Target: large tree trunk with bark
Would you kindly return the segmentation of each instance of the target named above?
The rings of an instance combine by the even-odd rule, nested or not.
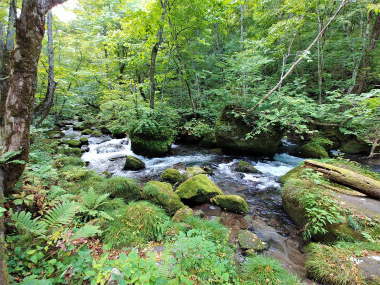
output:
[[[315,161],[311,160],[305,160],[305,166],[313,169],[323,174],[327,178],[337,183],[351,188],[368,196],[368,197],[380,200],[380,181],[374,179],[370,177],[362,175],[356,172],[329,164]]]
[[[20,16],[16,21],[16,48],[5,52],[6,60],[1,71],[0,124],[0,155],[12,151],[20,151],[22,152],[13,159],[27,160],[29,153],[29,134],[32,117],[33,104],[36,85],[37,69],[45,27],[45,14],[53,7],[58,4],[65,2],[67,0],[24,0],[22,6]],[[15,184],[21,175],[24,169],[24,164],[18,164],[8,163],[0,166],[0,199],[3,203],[3,197],[8,194],[12,193]],[[4,285],[8,284],[4,243],[4,227],[3,218],[0,220],[0,284]],[[13,44],[12,24],[8,34],[7,46]],[[10,17],[16,17],[15,2],[11,1]]]
[[[48,33],[47,31],[48,39],[48,45],[47,49],[48,53],[48,63],[49,67],[48,72],[48,84],[46,93],[45,97],[41,103],[36,107],[35,112],[35,118],[39,117],[37,123],[35,124],[40,125],[48,115],[54,103],[54,94],[57,86],[57,82],[55,81],[54,66],[54,54],[53,31],[53,16],[51,11],[49,11],[47,17],[47,21]]]

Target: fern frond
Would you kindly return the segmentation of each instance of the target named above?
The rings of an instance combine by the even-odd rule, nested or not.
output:
[[[29,233],[35,235],[41,236],[45,234],[46,233],[46,229],[45,224],[38,220],[38,218],[32,219],[32,216],[30,212],[20,211],[21,212],[12,213],[11,218],[14,223],[14,225],[19,232],[25,233]]]
[[[63,202],[47,212],[42,221],[51,227],[56,227],[62,225],[66,225],[71,223],[75,215],[78,211],[79,207],[77,203],[73,202]]]
[[[92,224],[87,224],[77,230],[73,235],[71,238],[72,239],[86,238],[101,234],[102,232],[99,228],[99,226],[91,225]]]

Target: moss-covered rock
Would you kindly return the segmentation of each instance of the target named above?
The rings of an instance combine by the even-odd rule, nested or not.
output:
[[[132,150],[137,154],[146,156],[151,157],[158,157],[166,155],[170,150],[171,148],[172,140],[158,140],[152,139],[142,138],[135,136],[130,137],[132,145]]]
[[[126,159],[126,161],[123,169],[126,170],[130,170],[135,171],[140,170],[145,168],[145,164],[143,161],[136,157],[132,156],[127,156]]]
[[[240,247],[244,250],[248,250],[252,251],[257,252],[265,250],[268,246],[267,244],[257,237],[257,235],[247,230],[240,230],[238,233],[238,240]]]
[[[93,130],[92,135],[96,137],[102,136],[104,134],[99,130]]]
[[[318,144],[313,143],[312,141],[301,146],[298,150],[301,157],[312,158],[325,158],[329,157],[329,155],[326,149],[322,146]]]
[[[267,155],[271,156],[276,153],[280,145],[283,134],[281,130],[273,128],[264,133],[260,133],[259,135],[247,139],[246,135],[254,130],[254,125],[249,125],[242,119],[233,114],[246,111],[245,110],[236,106],[230,106],[225,107],[219,119],[216,124],[216,137],[217,145],[227,152],[248,154],[261,155]]]
[[[370,146],[364,142],[362,142],[356,139],[352,139],[342,144],[342,146],[340,148],[341,151],[348,154],[368,154],[370,151]]]
[[[80,139],[81,145],[88,145],[89,141],[88,142],[88,138],[84,137],[81,137]]]
[[[95,190],[100,193],[106,193],[111,194],[111,197],[119,198],[123,198],[127,201],[141,200],[142,196],[142,191],[141,187],[136,180],[128,178],[122,177],[112,177],[108,179],[103,179],[101,183],[94,185]]]
[[[233,166],[235,171],[245,173],[260,173],[253,165],[248,162],[240,160],[236,164],[235,162],[234,166]]]
[[[93,131],[92,129],[84,129],[84,130],[80,132],[84,135],[92,135]]]
[[[193,216],[194,214],[193,210],[189,207],[188,206],[184,206],[178,210],[177,211],[172,218],[173,221],[176,222],[182,222],[188,218],[189,217]]]
[[[46,132],[47,137],[51,139],[59,139],[63,137],[64,135],[64,133],[62,131],[58,130],[50,130]]]
[[[82,144],[80,140],[72,139],[68,139],[70,140],[63,140],[62,143],[74,148],[80,148]]]
[[[207,171],[204,169],[198,166],[194,166],[192,167],[187,167],[186,170],[185,174],[186,178],[189,178],[199,174],[207,174]]]
[[[245,214],[249,212],[249,207],[246,201],[243,197],[236,195],[217,195],[211,199],[211,202],[215,204],[228,211],[237,213],[241,214]]]
[[[167,168],[169,169],[164,170],[160,177],[162,180],[170,183],[174,185],[183,181],[184,177],[178,169],[171,168]]]
[[[81,156],[82,152],[80,148],[76,148],[68,147],[67,145],[63,145],[65,146],[59,148],[58,151],[59,154],[61,154],[69,156]]]
[[[321,283],[330,285],[353,284],[373,285],[380,284],[380,243],[372,242],[365,242],[351,243],[341,242],[331,246],[314,243],[309,244],[306,248],[307,257],[305,266],[308,274],[314,280]]]
[[[167,212],[168,214],[173,215],[177,212],[176,211],[184,207],[185,206],[181,201],[178,195],[174,192],[171,184],[164,182],[155,181],[151,181],[146,183],[143,189],[142,195],[144,200],[148,200],[163,207]]]
[[[183,201],[191,203],[202,203],[207,202],[213,197],[217,195],[223,195],[223,191],[216,185],[204,174],[199,174],[188,179],[184,182],[177,188],[176,192]]]
[[[283,206],[285,210],[295,223],[301,227],[305,228],[304,237],[324,241],[347,240],[347,241],[360,240],[364,239],[363,233],[376,239],[378,234],[376,229],[380,229],[380,202],[365,197],[351,189],[334,183],[324,178],[312,169],[306,167],[301,165],[288,173],[280,179],[283,184],[282,194]],[[328,159],[329,163],[341,165],[354,171],[361,172],[362,175],[368,175],[368,170],[360,170],[353,164],[347,161],[332,160]],[[371,221],[372,225],[369,228],[367,221]]]
[[[299,156],[309,158],[328,158],[329,156],[328,150],[329,150],[334,143],[330,140],[326,138],[320,137],[315,137],[310,140],[310,141],[298,148],[298,150]]]

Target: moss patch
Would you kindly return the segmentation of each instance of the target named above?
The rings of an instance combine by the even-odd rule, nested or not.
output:
[[[145,168],[145,164],[143,161],[136,157],[132,156],[127,156],[126,159],[126,161],[123,169],[126,170],[130,170],[135,171],[140,170]]]
[[[259,173],[259,172],[253,165],[248,162],[244,161],[240,160],[242,161],[238,161],[235,166],[235,171],[236,171],[244,173]]]
[[[249,209],[249,207],[246,201],[243,197],[236,195],[217,195],[211,199],[211,202],[215,204],[228,211],[243,214],[248,213]]]
[[[173,168],[169,168],[165,170],[164,170],[160,177],[162,180],[172,184],[175,184],[183,181],[184,177],[183,176],[180,172],[179,170]]]
[[[132,138],[131,136],[132,146],[132,150],[137,154],[146,156],[151,157],[159,156],[163,156],[169,152],[171,148],[172,140],[155,140],[137,137],[138,136],[133,136]]]
[[[133,179],[121,177],[112,177],[108,179],[104,179],[101,183],[96,184],[94,187],[97,192],[102,193],[107,193],[111,195],[111,197],[119,198],[123,198],[127,201],[141,200],[142,190],[139,184]]]
[[[163,182],[155,181],[150,181],[144,186],[142,194],[142,198],[150,201],[163,207],[170,215],[174,215],[176,211],[184,207],[185,206],[181,201],[179,197],[173,190],[171,184]]]
[[[184,206],[177,211],[172,218],[173,221],[176,222],[182,222],[189,217],[193,216],[194,214],[193,210],[189,207],[188,206]]]
[[[192,203],[201,203],[208,202],[210,198],[214,197],[214,196],[223,194],[222,190],[216,185],[204,174],[200,174],[190,178],[184,182],[177,188],[176,192],[182,200]]]

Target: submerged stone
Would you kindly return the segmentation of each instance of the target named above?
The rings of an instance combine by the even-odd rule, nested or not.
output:
[[[257,252],[263,251],[264,250],[268,248],[267,244],[257,237],[257,235],[247,230],[240,230],[238,234],[238,241],[240,246],[243,250],[247,250],[248,252],[252,254],[252,251]]]

